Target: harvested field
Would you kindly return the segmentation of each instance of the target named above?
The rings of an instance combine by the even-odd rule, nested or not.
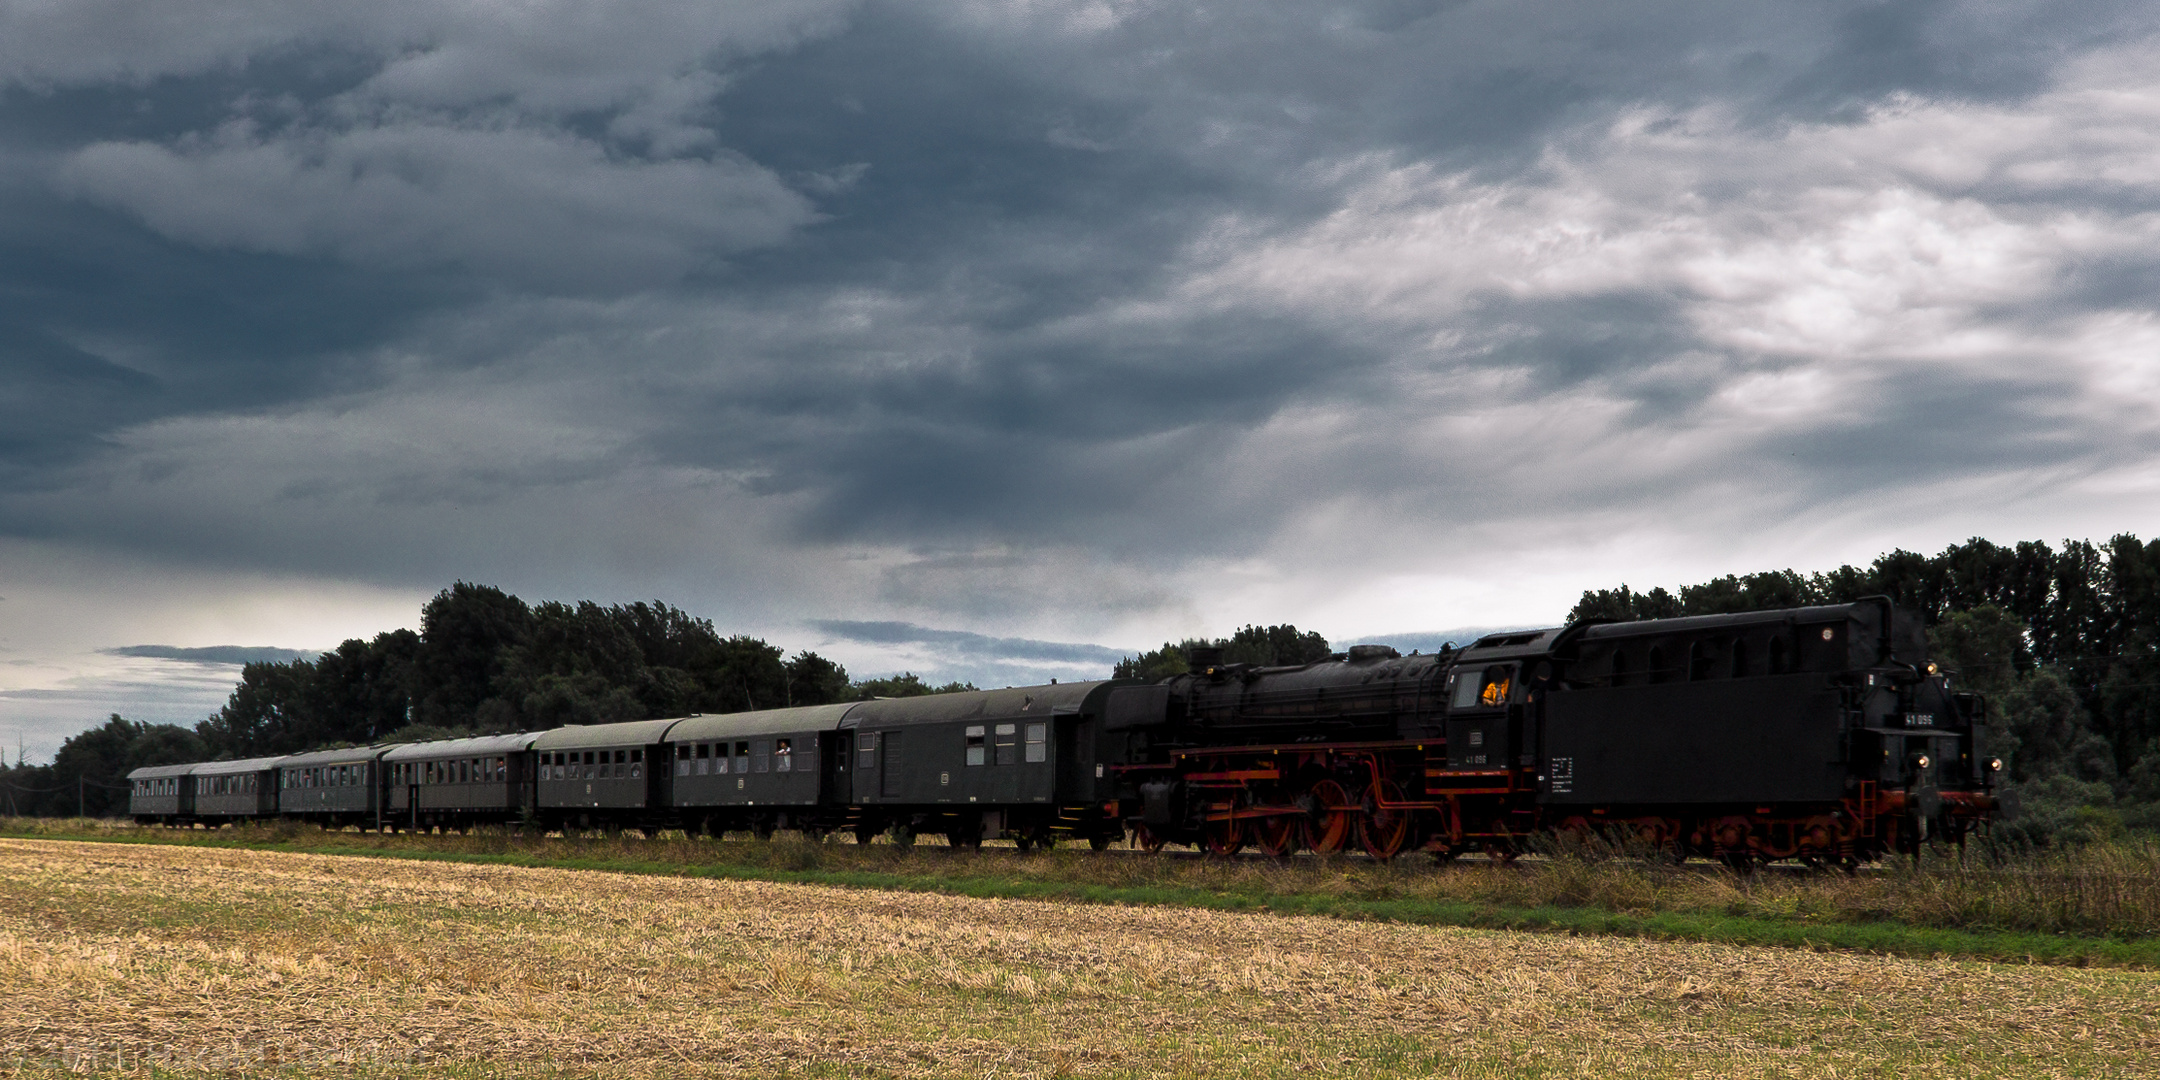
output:
[[[340,1075],[1355,1076],[2133,1076],[2160,1073],[2160,977],[2150,972],[2033,967],[1418,927],[1158,908],[1121,908],[771,884],[169,846],[0,840],[1,1071],[24,1075],[79,1071]]]

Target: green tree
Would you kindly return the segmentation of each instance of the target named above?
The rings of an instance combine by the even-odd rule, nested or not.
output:
[[[785,663],[787,703],[795,706],[828,704],[851,700],[850,680],[844,667],[813,652],[801,651]]]
[[[1266,627],[1249,624],[1225,639],[1186,639],[1116,662],[1112,677],[1141,679],[1152,682],[1189,672],[1191,652],[1198,647],[1220,649],[1223,663],[1263,666],[1305,665],[1332,657],[1328,640],[1316,632],[1300,631],[1291,623]]]
[[[937,694],[974,691],[979,689],[970,683],[954,681],[941,685],[928,684],[912,672],[905,672],[900,675],[859,681],[850,686],[850,696],[857,700],[912,697]]]

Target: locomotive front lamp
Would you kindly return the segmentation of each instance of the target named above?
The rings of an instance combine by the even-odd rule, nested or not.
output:
[[[1921,769],[1926,769],[1932,764],[1932,760],[1929,755],[1923,754],[1916,757],[1916,765]]]
[[[1938,666],[1936,662],[1930,660],[1926,667],[1927,674],[1931,676],[1938,674]]]
[[[2002,760],[1998,757],[1990,760],[1988,766],[1991,771],[2001,771],[2003,767]]]

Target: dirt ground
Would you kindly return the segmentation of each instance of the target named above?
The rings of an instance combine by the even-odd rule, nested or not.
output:
[[[2160,1076],[2160,974],[1915,960],[1625,939],[1529,935],[1158,908],[1109,907],[378,859],[133,845],[0,839],[0,1075],[97,1072],[253,1075],[1355,1076]]]

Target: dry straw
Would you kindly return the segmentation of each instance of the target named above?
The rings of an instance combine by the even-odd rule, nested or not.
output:
[[[371,1075],[1376,1076],[1715,1075],[1719,1076],[2130,1075],[2160,1070],[2152,973],[2012,967],[1604,938],[1537,936],[1176,909],[972,899],[926,894],[188,847],[0,840],[0,983],[10,990],[0,1029],[12,1073],[36,1076],[68,1070],[196,1075]]]

